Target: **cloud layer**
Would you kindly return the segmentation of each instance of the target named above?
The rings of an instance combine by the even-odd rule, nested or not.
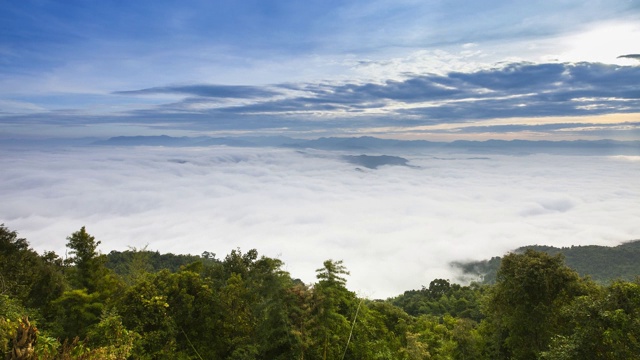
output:
[[[17,127],[21,125],[65,126],[86,127],[101,125],[122,128],[127,124],[157,131],[224,132],[246,133],[250,132],[302,134],[325,133],[371,133],[379,129],[398,132],[423,126],[450,125],[448,129],[430,129],[434,133],[466,134],[479,133],[527,137],[527,133],[535,132],[538,136],[588,138],[600,138],[605,131],[611,138],[638,139],[640,118],[618,122],[597,123],[593,118],[600,115],[640,113],[640,67],[586,63],[549,63],[545,64],[509,63],[498,67],[470,72],[450,72],[446,74],[407,74],[403,80],[388,80],[380,82],[356,82],[296,83],[255,86],[191,84],[116,91],[107,97],[121,98],[126,103],[145,102],[151,98],[158,104],[148,104],[141,108],[115,113],[86,113],[81,111],[61,110],[45,113],[0,116],[0,125]],[[492,125],[484,124],[486,120],[510,118],[530,119],[529,123]],[[563,117],[586,117],[582,122],[567,123]],[[557,118],[541,127],[537,123],[539,118]]]
[[[6,150],[0,161],[0,196],[3,200],[0,221],[21,233],[38,250],[51,249],[64,254],[65,237],[84,225],[102,243],[101,251],[145,246],[164,252],[187,253],[216,252],[220,257],[237,247],[258,249],[263,254],[283,258],[290,272],[308,282],[314,281],[314,271],[326,258],[343,259],[352,273],[348,286],[366,296],[381,298],[425,285],[436,277],[455,278],[447,263],[454,260],[483,259],[526,244],[572,245],[587,244],[612,245],[639,237],[640,191],[631,179],[640,177],[638,157],[561,156],[535,155],[520,157],[492,155],[484,156],[457,154],[406,154],[410,166],[382,166],[375,170],[358,171],[343,156],[352,154],[332,152],[225,148],[79,148],[44,152]]]
[[[482,3],[402,0],[307,1],[303,4],[290,0],[259,2],[185,0],[179,3],[142,0],[131,3],[77,3],[24,0],[4,4],[0,24],[0,138],[148,135],[274,134],[309,137],[388,133],[389,138],[420,126],[471,123],[484,131],[460,133],[460,138],[604,138],[606,133],[617,139],[638,139],[638,125],[619,123],[617,128],[597,129],[599,124],[550,130],[541,128],[518,130],[486,127],[485,119],[524,117],[532,122],[540,118],[639,113],[637,40],[640,36],[640,7],[636,1],[547,1],[518,4],[504,0],[491,0]],[[414,134],[426,139],[454,138],[456,127]]]

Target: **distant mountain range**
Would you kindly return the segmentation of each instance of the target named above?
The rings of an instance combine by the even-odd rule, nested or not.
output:
[[[566,265],[576,271],[582,276],[590,276],[595,282],[606,283],[616,279],[631,281],[640,277],[640,240],[636,240],[613,247],[591,245],[587,246],[575,246],[559,248],[550,246],[535,245],[518,248],[513,252],[522,253],[528,249],[544,252],[553,255],[560,254],[564,256]],[[466,278],[477,279],[485,283],[495,283],[496,275],[501,263],[501,257],[494,257],[488,260],[465,262],[453,262],[452,266],[461,269]]]
[[[422,140],[405,140],[385,139],[366,136],[360,137],[324,137],[310,140],[278,136],[198,137],[174,137],[164,135],[160,136],[121,136],[100,140],[90,138],[82,139],[14,140],[10,139],[0,140],[0,145],[16,147],[51,146],[71,145],[76,146],[150,146],[183,147],[218,146],[241,147],[274,147],[303,149],[336,150],[351,152],[394,152],[421,151],[520,155],[525,155],[539,153],[577,155],[640,155],[640,141],[595,140],[559,141],[500,140],[472,141],[434,142]]]
[[[285,136],[243,137],[181,137],[159,136],[122,136],[93,142],[92,145],[113,146],[206,146],[221,145],[233,147],[281,147],[305,149],[356,151],[423,150],[449,152],[490,153],[520,155],[539,153],[585,155],[640,155],[640,141],[595,140],[559,141],[500,140],[472,141],[434,142],[422,140],[404,140],[384,139],[366,136],[360,137],[324,137],[311,140],[290,138]]]
[[[208,137],[204,136],[198,137],[174,137],[162,135],[160,136],[125,136],[113,137],[106,140],[96,141],[92,143],[93,145],[112,146],[157,146],[180,147],[220,146],[219,145],[234,147],[280,147],[298,144],[304,140],[297,139],[281,136],[240,137]]]

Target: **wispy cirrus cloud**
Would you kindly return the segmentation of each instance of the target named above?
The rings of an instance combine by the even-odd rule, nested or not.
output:
[[[464,107],[469,107],[468,115],[475,111],[479,114],[470,118],[485,118],[493,116],[536,116],[545,115],[541,108],[545,107],[547,115],[569,115],[587,110],[588,106],[603,107],[603,111],[638,111],[640,102],[640,68],[635,67],[589,63],[567,64],[542,64],[514,63],[501,67],[469,73],[455,72],[444,75],[429,74],[409,77],[402,81],[390,80],[379,83],[314,84],[306,83],[279,85],[264,88],[256,87],[205,85],[196,85],[177,87],[165,87],[115,92],[122,95],[140,95],[162,93],[176,93],[197,96],[204,102],[210,97],[260,99],[242,106],[234,106],[224,110],[235,114],[252,113],[279,113],[292,111],[309,112],[340,109],[358,111],[365,109],[378,109],[401,113],[405,111],[423,111],[428,113],[430,109],[457,107],[464,111]],[[274,90],[279,88],[294,92],[289,96]],[[462,121],[471,117],[459,116]],[[190,96],[186,102],[194,102]]]
[[[209,101],[209,96],[230,97],[243,97],[251,101],[226,107],[219,106],[201,111],[213,117],[234,116],[241,128],[243,116],[265,117],[264,126],[280,126],[279,121],[306,123],[325,117],[341,123],[344,127],[365,126],[367,121],[359,118],[369,116],[370,125],[377,125],[379,116],[393,117],[396,125],[407,124],[418,125],[470,121],[480,119],[520,117],[566,116],[640,112],[640,68],[636,67],[591,63],[563,64],[558,63],[542,64],[516,63],[496,68],[467,73],[454,72],[443,75],[431,74],[409,77],[403,80],[389,80],[378,83],[313,84],[305,83],[276,85],[263,88],[250,87],[243,96],[241,87],[206,86],[201,85],[183,88],[164,88],[119,92],[119,94],[136,95],[168,91],[182,92],[192,95],[181,101],[162,107],[162,111],[197,110]],[[316,125],[324,126],[322,120]]]
[[[171,86],[157,87],[135,90],[116,91],[114,94],[119,95],[142,95],[165,94],[178,94],[209,98],[243,98],[247,99],[273,96],[280,93],[263,87],[254,86],[226,85],[216,85],[194,84],[195,85]]]
[[[188,0],[178,4],[141,0],[131,4],[94,3],[72,4],[26,0],[4,4],[0,19],[0,103],[8,105],[0,109],[0,133],[3,137],[35,135],[43,137],[72,132],[105,137],[125,133],[150,134],[161,128],[174,134],[225,131],[275,131],[279,129],[304,134],[325,132],[336,135],[365,132],[371,128],[469,122],[498,117],[587,115],[637,112],[637,66],[633,67],[640,27],[640,6],[626,0],[539,2],[524,5],[502,0],[493,0],[480,4],[456,1],[440,2],[407,0],[308,1],[302,6],[297,1],[244,2]]]
[[[203,84],[176,85],[117,91],[108,97],[120,97],[128,103],[142,102],[156,95],[171,95],[170,101],[156,99],[156,104],[146,104],[144,108],[112,113],[89,114],[71,111],[5,116],[0,119],[2,123],[57,124],[146,124],[182,131],[270,131],[276,129],[287,129],[298,132],[339,130],[348,133],[364,132],[368,129],[387,126],[396,128],[457,123],[472,123],[497,118],[526,118],[586,116],[627,113],[640,113],[640,67],[583,62],[579,63],[511,63],[489,69],[467,72],[458,71],[441,74],[407,75],[404,79],[373,82],[357,82],[289,83],[254,86]],[[492,127],[492,131],[498,136],[504,131],[518,131],[517,127]],[[561,129],[562,125],[535,128],[549,134]],[[585,119],[585,126],[598,126],[591,120]],[[634,136],[635,129],[626,136]]]

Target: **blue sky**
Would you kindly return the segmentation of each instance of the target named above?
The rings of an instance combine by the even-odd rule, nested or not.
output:
[[[384,137],[449,141],[457,139],[640,139],[640,60],[632,55],[640,53],[640,1],[544,1],[532,2],[496,1],[218,1],[20,1],[2,1],[0,16],[0,138],[141,135],[285,135],[301,137],[374,135]]]
[[[3,146],[24,139],[158,135],[187,136],[283,135],[300,138],[362,136],[439,141],[500,139],[562,140],[597,139],[640,140],[640,0],[467,1],[451,0],[288,0],[180,0],[0,0],[0,169],[0,222],[22,233],[37,249],[62,251],[67,236],[82,226],[103,242],[104,251],[149,245],[162,252],[225,252],[256,247],[266,255],[282,257],[292,274],[313,282],[315,270],[325,259],[340,256],[352,272],[349,285],[372,297],[391,296],[440,278],[453,278],[448,261],[489,258],[523,245],[612,245],[639,237],[638,156],[529,156],[404,154],[413,166],[357,171],[338,154],[316,150],[245,148],[119,147],[39,148]]]

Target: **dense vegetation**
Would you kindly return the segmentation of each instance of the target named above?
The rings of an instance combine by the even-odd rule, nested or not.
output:
[[[565,266],[562,255],[552,255],[530,249],[502,257],[494,285],[463,286],[436,278],[427,286],[385,301],[361,299],[346,287],[348,272],[342,261],[326,260],[317,271],[317,282],[306,285],[283,271],[281,260],[261,256],[254,250],[235,250],[221,259],[210,253],[199,256],[163,255],[143,249],[102,255],[98,250],[100,243],[83,228],[67,237],[70,258],[62,259],[52,252],[38,254],[15,232],[2,225],[0,229],[0,350],[10,359],[393,359],[638,359],[640,352],[640,280],[616,281],[607,285],[600,285]]]
[[[533,245],[519,248],[513,252],[522,253],[529,249],[553,255],[562,254],[568,267],[576,271],[580,276],[588,276],[599,284],[608,284],[613,280],[622,280],[633,281],[640,273],[640,240],[635,240],[613,247],[591,245],[587,246],[575,246],[559,248],[550,246]],[[501,263],[501,257],[494,257],[489,260],[466,262],[459,262],[452,264],[460,268],[466,275],[474,277],[486,284],[495,284],[497,273]]]

